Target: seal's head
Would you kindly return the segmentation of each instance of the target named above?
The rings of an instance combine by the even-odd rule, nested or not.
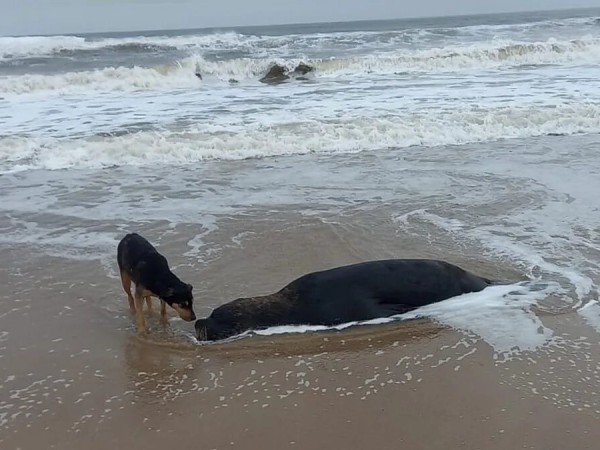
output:
[[[209,317],[210,318],[200,319],[195,322],[195,328],[197,340],[202,341],[213,341],[225,339],[240,333],[240,331],[232,327],[228,326]]]

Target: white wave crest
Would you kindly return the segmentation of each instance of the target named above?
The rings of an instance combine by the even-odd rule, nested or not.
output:
[[[291,70],[300,62],[306,62],[316,68],[316,77],[359,76],[369,76],[373,74],[418,73],[435,73],[468,70],[490,69],[526,65],[538,65],[572,63],[594,63],[600,59],[600,38],[588,38],[577,40],[524,43],[520,42],[499,42],[417,50],[403,50],[357,57],[305,60],[298,58],[244,58],[219,61],[209,61],[199,55],[189,57],[172,64],[167,64],[152,68],[135,67],[131,68],[120,67],[52,75],[25,75],[0,78],[0,94],[15,95],[47,91],[69,92],[86,90],[97,91],[115,91],[164,88],[173,89],[197,87],[199,82],[193,74],[197,66],[209,83],[211,79],[226,80],[233,78],[237,80],[257,79],[264,75],[271,64],[278,63]]]
[[[208,75],[223,81],[232,79],[240,80],[258,78],[266,73],[272,64],[277,63],[285,66],[292,70],[301,60],[288,61],[272,59],[239,59],[216,62],[210,62],[197,55],[172,63],[149,68],[143,67],[110,67],[91,71],[69,72],[64,74],[50,75],[29,74],[17,76],[0,78],[0,94],[7,95],[18,95],[34,93],[67,93],[87,91],[123,91],[198,88],[199,82],[195,75],[196,68],[200,68],[204,78]]]
[[[301,48],[332,47],[349,45],[355,48],[376,43],[379,48],[383,45],[403,43],[405,39],[413,43],[423,36],[440,35],[444,36],[455,33],[468,37],[477,36],[488,39],[507,33],[521,35],[532,30],[539,30],[549,33],[561,31],[565,28],[577,30],[587,26],[586,30],[593,30],[598,24],[598,17],[579,17],[577,18],[549,19],[522,23],[471,25],[449,27],[437,27],[386,29],[375,31],[364,30],[323,32],[323,31],[295,34],[272,35],[244,34],[234,31],[201,31],[176,35],[134,35],[122,37],[80,36],[69,35],[41,36],[0,37],[0,59],[50,56],[58,53],[101,49],[115,47],[163,47],[184,50],[197,49],[225,50],[260,49]]]
[[[64,52],[69,52],[91,50],[97,50],[107,48],[146,47],[153,48],[202,49],[220,48],[229,49],[251,44],[255,39],[251,37],[246,37],[234,32],[217,33],[196,35],[168,36],[134,36],[123,38],[89,38],[78,36],[34,36],[12,37],[0,37],[0,59],[50,56]]]
[[[35,56],[48,55],[66,49],[75,49],[84,48],[86,44],[85,38],[76,36],[24,36],[22,37],[0,37],[0,59],[19,58],[30,56]]]
[[[191,70],[186,71],[182,70],[180,65],[166,65],[155,68],[149,68],[135,67],[131,68],[121,67],[90,71],[73,72],[57,75],[39,75],[31,74],[14,77],[0,78],[0,93],[6,95],[17,95],[44,92],[66,93],[86,91],[131,91],[144,89],[157,89],[161,87],[166,87],[173,89],[188,87],[196,85],[198,81]]]
[[[268,126],[255,126],[236,129],[211,124],[199,125],[182,132],[141,132],[116,136],[97,136],[80,139],[22,138],[6,137],[0,139],[0,169],[6,171],[33,169],[94,168],[121,165],[187,164],[210,159],[226,160],[312,153],[347,153],[390,148],[395,149],[416,145],[431,146],[450,145],[553,134],[572,134],[586,132],[600,132],[600,105],[582,104],[576,106],[542,107],[536,105],[520,109],[512,108],[495,108],[486,112],[468,110],[424,112],[401,116],[391,116],[375,118],[360,118],[344,121],[285,123]]]
[[[491,69],[506,66],[541,65],[574,62],[594,62],[600,57],[600,39],[596,38],[576,39],[578,40],[558,41],[553,39],[543,42],[523,42],[501,41],[457,47],[446,47],[417,50],[407,50],[349,59],[334,59],[318,61],[316,65],[318,70],[331,73],[365,72],[376,73],[402,72],[406,73],[419,72],[444,72],[465,69]]]

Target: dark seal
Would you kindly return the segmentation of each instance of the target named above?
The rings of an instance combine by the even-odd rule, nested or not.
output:
[[[216,308],[208,318],[198,320],[195,325],[198,340],[220,340],[247,331],[283,325],[331,325],[391,316],[466,293],[480,291],[492,284],[491,280],[475,275],[447,262],[432,260],[408,259],[397,259],[361,263],[308,274],[295,280],[276,293],[260,297],[238,299]]]
[[[286,73],[287,71],[285,67],[278,64],[273,64],[268,71],[259,81],[264,83],[271,84],[275,84],[280,83],[288,79],[289,79],[289,75]]]

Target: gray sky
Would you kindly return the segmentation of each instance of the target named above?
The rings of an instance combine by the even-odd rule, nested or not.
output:
[[[15,0],[0,0],[0,35],[31,34],[51,34],[106,31],[129,31],[155,29],[188,28],[311,22],[393,18],[465,14],[586,7],[600,6],[600,0],[403,0],[211,0]]]

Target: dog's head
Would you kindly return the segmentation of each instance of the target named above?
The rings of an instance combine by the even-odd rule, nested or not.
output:
[[[193,296],[192,292],[193,288],[191,284],[182,283],[182,285],[176,288],[169,288],[162,299],[174,309],[175,309],[181,318],[186,321],[190,321],[197,320],[193,308]]]

